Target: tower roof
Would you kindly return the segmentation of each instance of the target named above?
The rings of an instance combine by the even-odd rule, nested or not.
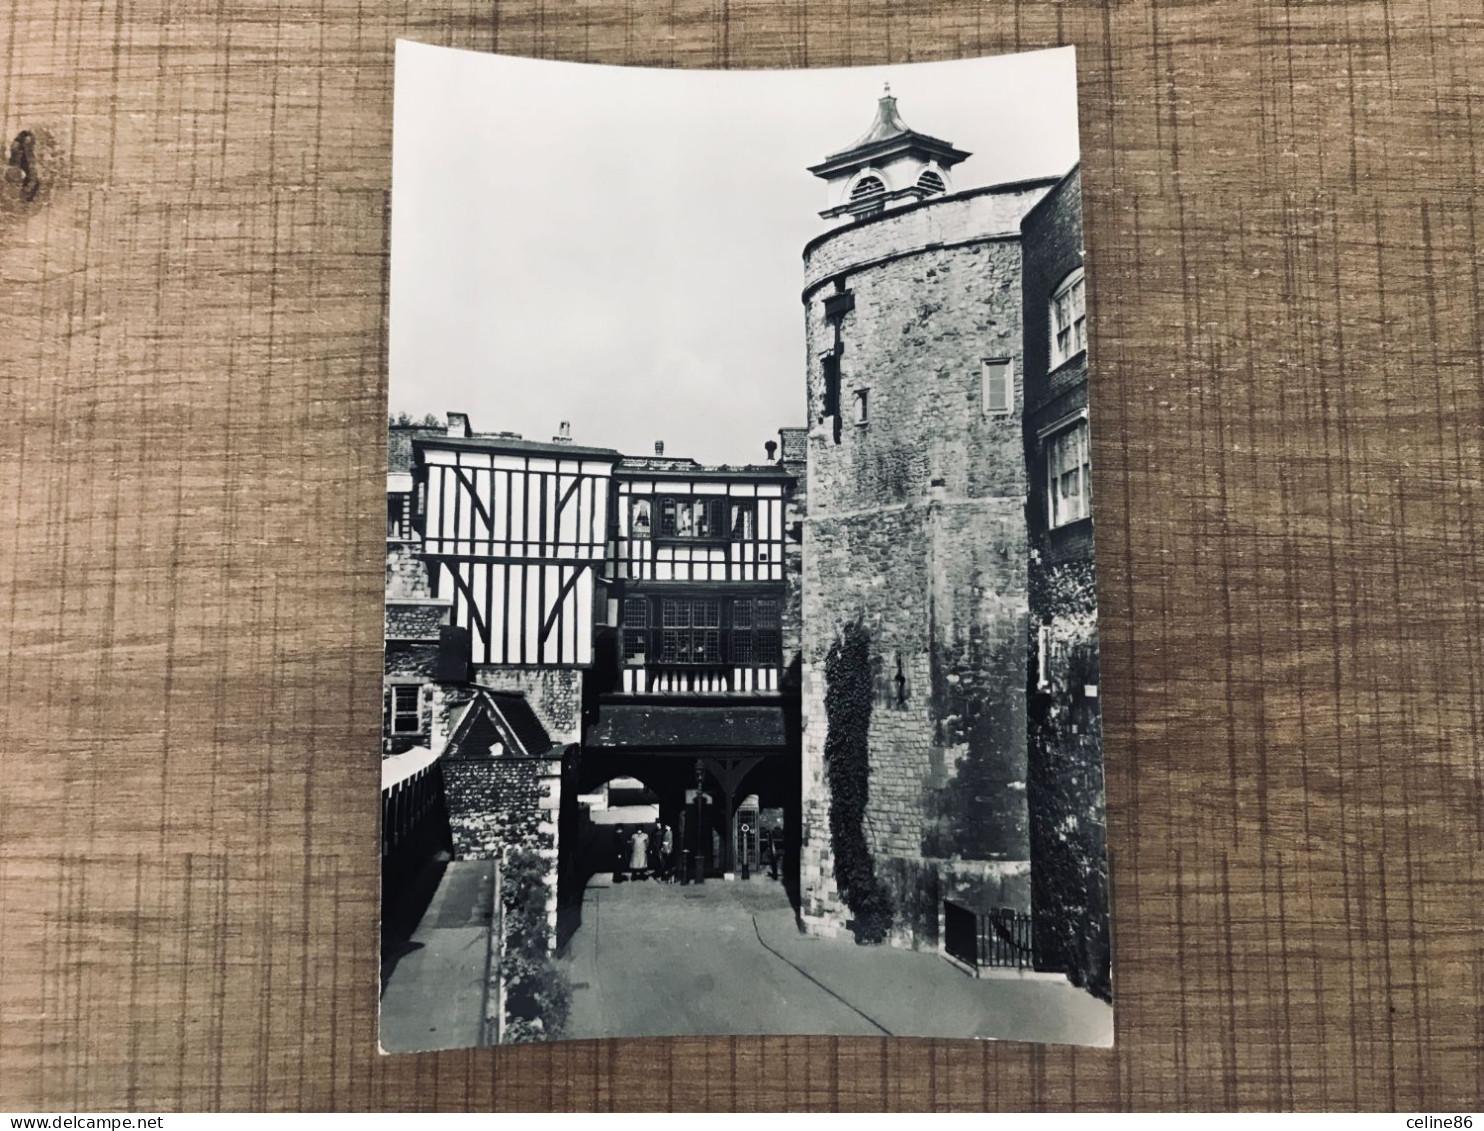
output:
[[[875,117],[868,131],[843,150],[830,156],[837,156],[894,137],[912,132],[902,120],[898,111],[896,99],[890,93],[889,82],[878,102]]]
[[[812,174],[827,179],[850,173],[864,165],[901,154],[913,154],[936,161],[942,168],[948,168],[971,156],[968,152],[956,149],[948,142],[910,129],[901,118],[888,84],[878,101],[875,116],[869,129],[847,147],[831,154],[820,164],[808,168]]]

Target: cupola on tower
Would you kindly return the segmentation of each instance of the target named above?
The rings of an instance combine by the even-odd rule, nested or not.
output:
[[[880,214],[885,209],[951,190],[950,170],[971,155],[945,141],[910,129],[902,120],[888,83],[878,102],[875,118],[867,132],[846,148],[831,155],[808,170],[828,183],[829,206],[819,214],[828,220],[849,217],[857,220]]]

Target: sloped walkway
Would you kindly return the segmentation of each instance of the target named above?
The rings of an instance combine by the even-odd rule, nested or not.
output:
[[[387,1052],[400,1052],[463,1048],[483,1043],[494,874],[494,862],[478,860],[449,862],[427,909],[408,943],[384,963],[385,988],[381,1000],[380,1042]]]
[[[851,940],[801,936],[781,886],[764,879],[686,887],[643,882],[615,885],[598,877],[585,892],[581,923],[568,945],[566,963],[575,988],[568,1037],[788,1034],[931,1036],[1110,1045],[1113,1033],[1111,1007],[1059,979],[972,979],[935,954],[856,946]]]
[[[752,909],[778,908],[792,918],[780,886],[762,881],[729,884],[719,881],[695,887],[633,881],[615,886],[599,878],[586,889],[581,924],[568,944],[566,960],[575,991],[567,1033],[569,1038],[646,1037],[709,1034],[796,1034],[827,1033],[881,1035],[871,1022],[760,946],[752,919]]]
[[[857,946],[850,938],[832,939],[800,935],[790,912],[786,920],[776,915],[758,915],[755,920],[761,944],[864,1013],[894,1036],[955,1037],[1111,1046],[1113,1042],[1113,1008],[1060,977],[1010,972],[974,980],[936,953],[905,951],[882,946]]]

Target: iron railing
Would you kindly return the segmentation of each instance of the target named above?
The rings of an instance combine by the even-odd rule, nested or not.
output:
[[[1035,944],[1032,917],[1028,913],[1006,908],[980,913],[952,901],[944,901],[944,942],[946,953],[976,970],[987,968],[1027,969],[1035,966]]]

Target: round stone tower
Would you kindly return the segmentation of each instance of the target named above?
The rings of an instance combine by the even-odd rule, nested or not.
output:
[[[1030,858],[1026,798],[1027,547],[1020,375],[1023,348],[1020,221],[1056,179],[964,189],[949,178],[968,153],[906,127],[888,90],[866,135],[809,170],[829,185],[824,218],[838,223],[805,247],[809,502],[803,556],[802,912],[810,929],[833,934],[859,915],[836,876],[837,832],[830,830],[831,789],[823,756],[832,727],[843,733],[850,723],[827,710],[826,662],[832,646],[850,632],[868,638],[870,694],[865,808],[861,826],[878,885],[890,904],[893,944],[937,949],[945,899],[982,911],[1030,907]]]

